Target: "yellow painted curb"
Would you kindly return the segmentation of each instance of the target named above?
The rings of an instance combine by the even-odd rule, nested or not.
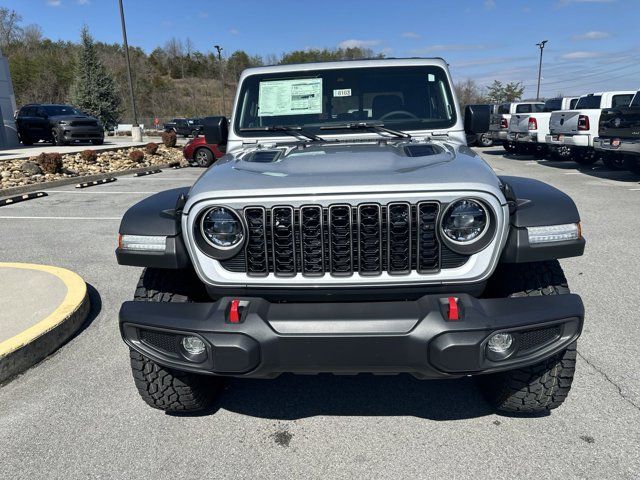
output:
[[[61,304],[47,317],[20,333],[0,343],[0,358],[5,357],[25,346],[56,328],[74,314],[85,302],[87,295],[87,286],[83,279],[77,274],[67,269],[45,265],[21,263],[10,263],[0,262],[0,267],[35,270],[45,272],[54,275],[64,283],[67,289],[67,293]]]

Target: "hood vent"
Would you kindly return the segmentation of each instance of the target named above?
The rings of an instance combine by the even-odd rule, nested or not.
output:
[[[283,151],[279,150],[258,150],[253,152],[246,156],[243,160],[247,162],[260,163],[272,163],[278,160]]]
[[[434,145],[428,144],[419,144],[415,145],[409,145],[404,147],[404,151],[407,156],[412,157],[419,157],[436,155],[443,152],[441,149]]]

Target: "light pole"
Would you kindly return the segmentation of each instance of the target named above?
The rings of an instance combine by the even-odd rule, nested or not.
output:
[[[545,40],[541,42],[536,44],[539,47],[540,51],[539,68],[538,73],[537,92],[536,96],[536,100],[540,100],[540,92],[541,72],[542,62],[543,52],[545,45],[545,44],[549,41]]]
[[[218,45],[214,45],[214,48],[217,50],[219,63],[220,73],[220,78],[222,97],[223,115],[225,114],[226,110],[226,106],[225,95],[223,66],[221,52],[223,49],[222,47]]]
[[[124,13],[122,0],[119,0],[119,6],[123,38],[125,55],[127,67],[128,78],[132,111],[133,115],[132,136],[132,141],[142,141],[142,135],[137,120],[137,114],[134,93],[130,61]]]

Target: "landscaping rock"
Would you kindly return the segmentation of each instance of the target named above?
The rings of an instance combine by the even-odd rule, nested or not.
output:
[[[43,174],[42,170],[39,165],[34,162],[28,161],[26,162],[20,166],[20,170],[29,176]]]

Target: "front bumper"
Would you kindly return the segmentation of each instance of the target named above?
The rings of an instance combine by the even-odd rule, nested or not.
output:
[[[539,362],[566,347],[580,335],[585,311],[580,297],[572,294],[565,295],[498,299],[477,299],[466,294],[458,294],[459,320],[449,320],[448,296],[426,295],[415,301],[348,303],[271,303],[261,298],[238,298],[242,305],[239,323],[230,323],[231,297],[225,297],[211,303],[124,302],[119,313],[121,336],[129,346],[164,366],[192,372],[219,375],[272,378],[282,373],[410,373],[423,378],[452,378],[511,369]],[[488,358],[486,344],[492,333],[513,331],[515,350],[508,358],[498,361]],[[206,358],[191,362],[180,346],[181,338],[187,335],[199,336],[206,344]]]
[[[589,142],[591,136],[587,134],[550,134],[545,137],[546,143],[553,146],[565,146],[586,147],[590,146]]]
[[[504,141],[508,140],[508,131],[506,130],[501,130],[499,131],[493,130],[491,131],[490,132],[490,136],[492,140],[497,141]]]
[[[640,139],[607,138],[597,137],[594,140],[594,148],[597,150],[612,152],[623,154],[627,154],[640,155]]]
[[[104,140],[104,132],[101,128],[87,127],[80,127],[66,126],[62,129],[61,127],[62,137],[67,141],[76,141],[99,140]]]

